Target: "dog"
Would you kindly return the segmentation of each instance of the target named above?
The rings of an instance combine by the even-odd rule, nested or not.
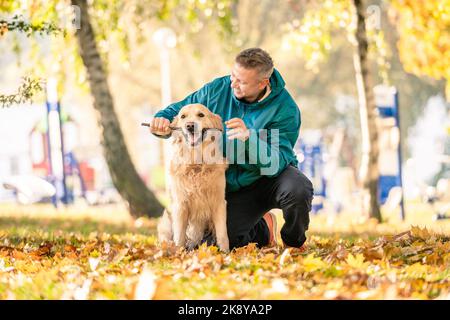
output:
[[[206,233],[211,232],[215,237],[220,251],[229,252],[229,242],[226,223],[225,174],[228,164],[223,155],[220,144],[222,138],[223,126],[221,117],[213,113],[206,107],[200,104],[192,104],[183,107],[171,123],[173,152],[170,162],[168,182],[170,201],[169,209],[164,211],[163,215],[158,225],[158,238],[160,242],[168,242],[172,241],[178,246],[183,246],[189,249],[193,249],[199,244]]]

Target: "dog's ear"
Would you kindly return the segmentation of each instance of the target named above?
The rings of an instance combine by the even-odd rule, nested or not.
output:
[[[177,131],[172,131],[172,137],[176,138],[173,141],[174,144],[179,144],[183,141],[182,140],[181,134],[173,134]],[[173,128],[177,127],[178,126],[179,116],[175,116],[170,124],[170,127]]]
[[[211,123],[212,121],[213,128],[219,129],[219,130],[223,131],[223,126],[222,119],[219,115],[213,114],[211,114],[210,117]]]
[[[175,116],[170,124],[171,127],[177,127],[179,119],[178,115],[176,116]]]

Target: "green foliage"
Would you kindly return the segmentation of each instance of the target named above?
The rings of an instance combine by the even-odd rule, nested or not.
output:
[[[300,19],[296,19],[288,23],[284,26],[286,33],[283,40],[283,45],[286,49],[291,50],[306,60],[306,68],[317,73],[319,72],[319,66],[328,60],[329,54],[333,52],[334,46],[332,39],[339,33],[344,33],[348,40],[352,45],[356,45],[355,33],[356,27],[356,19],[355,8],[350,0],[327,0],[319,2],[313,2],[305,8],[305,15]],[[383,32],[376,24],[372,25],[366,21],[367,34],[369,42],[369,52],[374,56],[379,68],[379,73],[384,82],[388,83],[388,76],[389,64],[387,61],[388,52]]]
[[[155,1],[148,0],[146,1],[137,1],[135,5],[130,7],[133,13],[133,19],[140,32],[149,32],[143,28],[149,20],[158,20],[171,27],[176,30],[180,38],[191,37],[199,33],[207,28],[213,30],[219,35],[220,39],[228,44],[232,41],[231,38],[235,30],[233,26],[233,9],[237,4],[239,0],[203,0],[183,1],[177,0]]]
[[[232,30],[231,17],[231,7],[238,0],[215,0],[201,1],[157,0],[132,1],[114,0],[97,0],[89,3],[89,11],[96,38],[96,43],[104,64],[104,69],[108,70],[110,55],[116,48],[120,50],[121,62],[129,62],[131,43],[135,38],[141,39],[135,44],[138,45],[144,41],[151,41],[151,35],[155,30],[148,30],[149,22],[159,21],[181,32],[177,35],[181,38],[198,33],[205,28],[214,28],[222,39],[229,39]],[[75,36],[75,29],[73,25],[66,25],[61,28],[56,27],[63,22],[69,22],[73,16],[72,9],[68,2],[57,0],[44,1],[37,0],[25,2],[5,1],[0,2],[0,13],[19,13],[26,14],[30,22],[26,24],[20,20],[14,30],[28,32],[27,35],[39,34],[43,35],[56,34],[63,29],[65,37],[55,37],[50,44],[51,58],[44,59],[34,51],[38,46],[34,45],[30,56],[37,67],[32,71],[44,78],[56,70],[58,79],[65,84],[69,76],[73,76],[76,80],[75,84],[86,90],[86,76],[83,64],[78,53],[78,47]],[[9,31],[9,23],[2,28],[0,23],[0,34]],[[50,71],[48,64],[51,60],[53,67]],[[20,47],[16,46],[15,52],[20,52]]]
[[[0,37],[5,35],[9,31],[15,31],[23,33],[28,37],[36,33],[41,35],[46,34],[54,34],[65,33],[62,29],[57,27],[54,23],[46,22],[36,22],[32,23],[25,21],[24,17],[22,16],[15,15],[12,19],[8,20],[2,19],[0,21]]]
[[[307,68],[316,72],[319,71],[318,67],[321,63],[325,62],[332,48],[332,37],[335,32],[342,30],[349,35],[355,30],[352,24],[352,18],[354,15],[350,1],[346,0],[327,0],[320,4],[314,3],[305,10],[305,14],[301,20],[296,19],[288,23],[285,27],[287,32],[284,38],[283,44],[286,49],[291,49],[305,59]]]
[[[22,83],[18,89],[17,93],[10,95],[0,95],[0,104],[3,108],[8,107],[14,104],[19,104],[27,102],[31,102],[35,95],[43,90],[43,84],[44,84],[42,79],[36,79],[25,77]]]
[[[22,33],[29,37],[36,34],[43,35],[57,35],[61,34],[65,35],[65,30],[58,27],[52,22],[36,21],[28,22],[22,15],[15,15],[10,19],[0,19],[0,39],[5,36],[9,32],[15,32],[14,34],[12,50],[19,56],[21,52],[21,47],[17,37],[17,33]],[[10,95],[0,94],[0,105],[3,107],[7,107],[16,104],[31,102],[34,96],[39,92],[43,90],[42,86],[44,81],[40,78],[33,78],[29,76],[23,78],[23,82],[17,90],[17,93]],[[11,3],[9,7],[5,1],[0,8],[0,12],[10,12],[15,8]]]

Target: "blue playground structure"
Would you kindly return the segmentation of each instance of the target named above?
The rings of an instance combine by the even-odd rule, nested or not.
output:
[[[327,185],[324,176],[324,164],[323,153],[324,147],[321,137],[317,142],[308,142],[301,140],[298,144],[297,154],[299,159],[298,168],[310,179],[313,184],[314,190],[314,199],[312,205],[312,213],[318,213],[324,206],[324,200],[326,196]]]
[[[378,127],[380,144],[379,167],[380,172],[379,181],[379,200],[380,204],[385,204],[388,198],[390,190],[395,187],[403,188],[402,177],[402,164],[401,143],[398,92],[396,88],[383,85],[379,85],[374,88],[376,106],[378,111],[379,129]],[[402,220],[405,220],[405,215],[403,199],[403,191],[400,202],[400,212]]]

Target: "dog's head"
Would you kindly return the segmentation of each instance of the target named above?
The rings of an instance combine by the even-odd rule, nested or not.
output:
[[[207,136],[210,136],[210,140],[214,141],[215,135],[208,135],[208,131],[213,130],[217,132],[216,130],[223,131],[223,126],[221,117],[213,113],[203,105],[199,104],[190,104],[182,108],[172,122],[171,127],[179,128],[186,143],[192,147],[197,146],[205,140]]]

